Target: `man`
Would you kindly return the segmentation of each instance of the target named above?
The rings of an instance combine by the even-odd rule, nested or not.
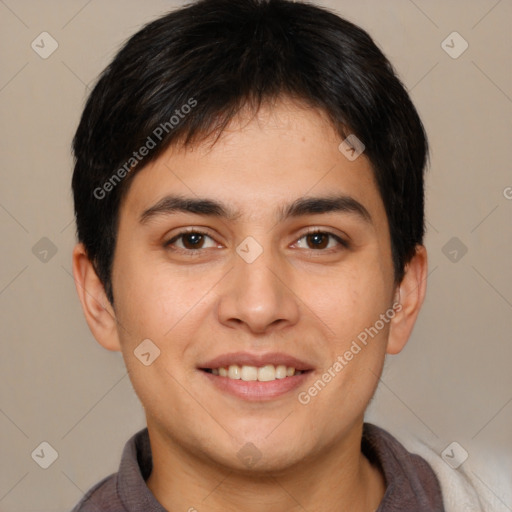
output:
[[[127,442],[119,471],[92,488],[75,511],[349,511],[353,512],[444,511],[440,481],[424,458],[408,453],[388,432],[364,422],[364,412],[376,389],[386,354],[397,354],[407,343],[426,293],[427,257],[423,244],[424,224],[423,174],[427,158],[427,140],[418,114],[388,61],[363,30],[320,7],[283,0],[201,0],[154,21],[132,37],[101,76],[88,101],[74,140],[75,164],[73,186],[79,243],[73,252],[73,269],[82,306],[93,335],[104,348],[121,351],[135,390],[145,408],[147,427]]]

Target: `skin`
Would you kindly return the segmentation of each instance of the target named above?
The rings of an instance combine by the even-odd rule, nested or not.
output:
[[[372,466],[360,451],[364,412],[377,386],[386,354],[397,354],[408,341],[426,291],[427,259],[425,247],[419,245],[399,286],[394,281],[388,223],[369,160],[363,155],[350,162],[338,149],[341,139],[322,113],[283,99],[271,106],[263,106],[256,115],[240,114],[213,146],[203,143],[187,148],[172,146],[135,176],[122,203],[112,278],[115,308],[111,306],[81,243],[73,253],[73,268],[79,294],[90,329],[99,343],[109,350],[121,350],[133,385],[145,409],[154,465],[147,484],[161,504],[169,510],[288,512],[300,510],[370,512],[377,508],[385,492],[385,482],[379,468]],[[271,400],[253,403],[217,390],[197,367],[201,362],[234,351],[290,353],[315,367],[301,388]],[[350,346],[360,332],[373,324],[399,299],[402,309],[306,406],[297,401],[297,393],[308,389]],[[371,223],[352,212],[331,212],[278,220],[279,208],[302,197],[330,196],[334,193],[350,196],[363,205],[371,216]],[[239,212],[238,217],[229,219],[189,213],[161,213],[141,222],[141,214],[169,194],[214,199]],[[135,348],[148,337],[160,348],[160,356],[149,366],[144,366],[134,355]],[[264,250],[254,262],[248,263],[236,253],[236,247],[250,235]],[[201,250],[193,249],[189,239],[179,238],[171,247],[164,244],[188,227],[207,232]],[[247,443],[253,443],[262,458],[250,468],[236,454]],[[305,234],[310,227],[348,239],[348,249],[329,236],[315,240]]]

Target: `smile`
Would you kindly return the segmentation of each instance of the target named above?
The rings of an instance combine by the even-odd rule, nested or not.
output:
[[[313,368],[309,365],[294,358],[280,354],[269,354],[257,356],[240,353],[222,356],[203,365],[198,368],[205,377],[219,390],[246,400],[260,401],[272,399],[289,392],[301,385],[313,372]],[[270,363],[269,359],[274,359],[274,363]]]
[[[267,382],[302,374],[302,371],[297,370],[293,367],[288,367],[284,365],[278,365],[276,366],[271,364],[260,367],[245,365],[241,366],[234,364],[227,367],[223,367],[203,370],[215,375],[235,380]]]

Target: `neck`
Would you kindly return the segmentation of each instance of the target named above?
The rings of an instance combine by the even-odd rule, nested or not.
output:
[[[189,454],[180,446],[159,435],[157,431],[149,428],[153,458],[153,470],[147,481],[147,485],[161,504],[168,510],[227,512],[243,510],[247,512],[292,512],[308,510],[331,512],[373,512],[378,508],[385,491],[385,482],[380,470],[370,464],[360,450],[362,423],[357,428],[335,446],[331,446],[293,466],[279,472],[238,471]]]

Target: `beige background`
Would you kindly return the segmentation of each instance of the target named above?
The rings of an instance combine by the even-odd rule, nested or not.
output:
[[[182,3],[177,1],[1,0],[0,5],[0,63],[1,155],[0,224],[2,243],[0,273],[1,354],[0,361],[0,511],[68,511],[91,485],[116,469],[124,442],[145,423],[141,408],[132,389],[119,354],[107,352],[95,342],[84,321],[70,273],[74,231],[70,184],[72,165],[70,145],[88,89],[123,41],[144,23]],[[512,175],[511,168],[512,112],[511,39],[512,3],[506,0],[366,1],[333,0],[321,2],[367,29],[395,65],[421,115],[430,138],[432,162],[427,181],[428,250],[431,259],[427,301],[406,351],[388,360],[379,390],[367,416],[402,439],[411,433],[440,453],[455,440],[470,454],[463,467],[481,481],[495,498],[495,511],[512,511],[512,385],[510,332],[512,327]],[[50,33],[60,46],[48,59],[42,59],[31,47],[31,42],[43,31]],[[43,440],[58,452],[58,459],[45,471],[30,456]],[[455,30],[470,44],[467,50],[455,60],[440,45]],[[453,246],[444,247],[454,236],[468,249],[466,255],[453,263]],[[51,240],[58,252],[41,253],[47,243],[32,249],[43,236]],[[462,47],[456,38],[452,52]]]

